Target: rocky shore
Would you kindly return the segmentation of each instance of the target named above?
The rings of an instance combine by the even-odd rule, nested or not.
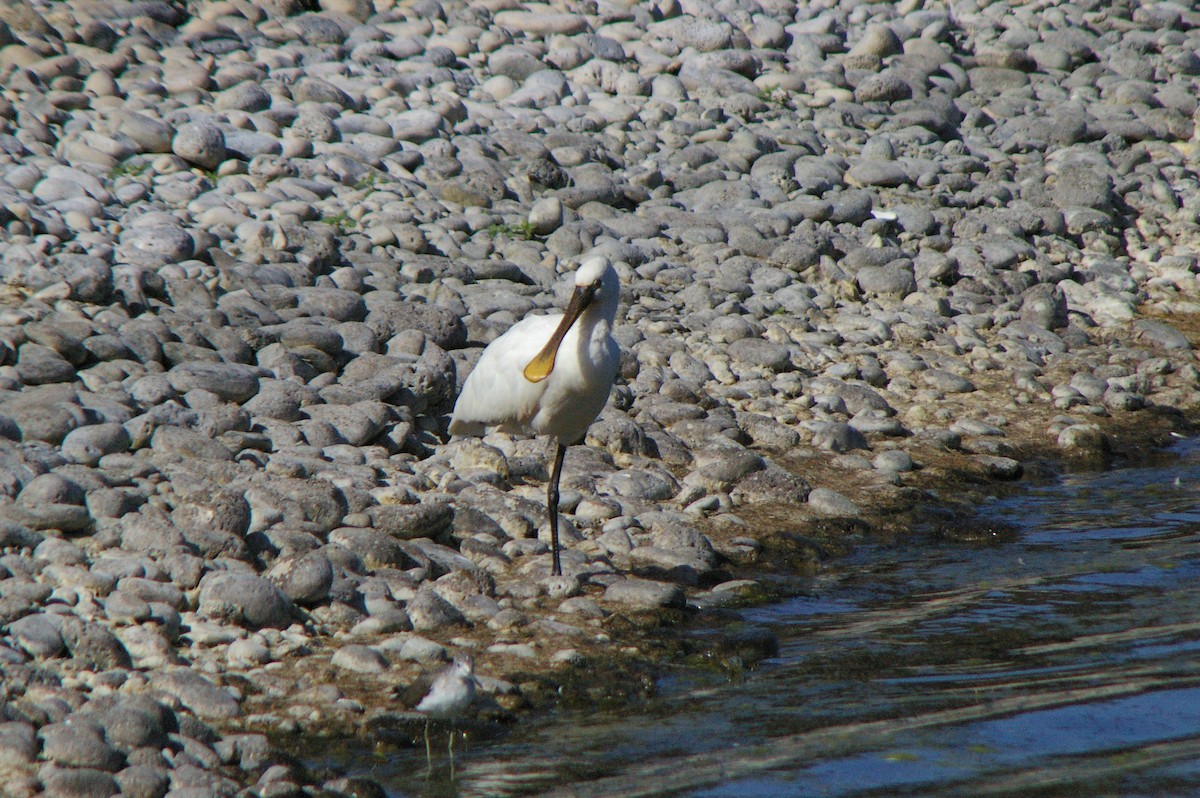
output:
[[[654,626],[763,595],[778,574],[800,573],[866,535],[971,534],[972,505],[1040,462],[1095,463],[1186,429],[1200,398],[1196,358],[1200,192],[1194,118],[1200,93],[1200,13],[1186,3],[765,0],[521,3],[514,0],[0,1],[0,764],[6,796],[370,795],[371,784],[308,771],[266,735],[338,731],[404,736],[425,675],[462,649],[474,653],[483,711],[499,715],[600,689],[624,662],[650,662],[664,650]],[[624,293],[616,331],[624,361],[610,404],[566,462],[562,496],[565,580],[550,580],[544,509],[545,440],[446,438],[447,412],[480,350],[525,314],[559,308],[579,259],[595,252],[617,264]]]

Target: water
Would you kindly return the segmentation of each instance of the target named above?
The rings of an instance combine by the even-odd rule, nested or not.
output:
[[[613,713],[559,713],[523,720],[504,735],[460,751],[454,781],[444,767],[425,778],[423,750],[374,761],[345,751],[330,758],[381,780],[393,796],[546,794],[581,796],[681,795],[702,798],[769,796],[1200,795],[1200,449],[1189,442],[1156,465],[1068,477],[980,508],[981,518],[1011,523],[1017,534],[995,545],[909,543],[887,548],[868,548],[826,567],[812,594],[744,613],[746,620],[773,629],[781,640],[781,655],[736,681],[684,670],[663,678],[654,700]]]

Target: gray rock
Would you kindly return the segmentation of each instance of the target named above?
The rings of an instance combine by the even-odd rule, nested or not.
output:
[[[118,423],[107,423],[78,428],[67,434],[62,443],[62,454],[68,461],[94,467],[106,455],[128,451],[131,445],[131,439],[125,427]]]
[[[1040,284],[1032,287],[1023,294],[1021,309],[1021,319],[1048,330],[1056,330],[1067,326],[1069,319],[1066,299],[1061,289],[1050,285]]]
[[[813,427],[812,445],[828,451],[841,453],[857,449],[868,449],[869,445],[862,433],[849,424],[840,422],[814,422]]]
[[[115,115],[117,119],[116,132],[125,136],[134,141],[142,153],[167,153],[171,151],[171,144],[176,131],[168,124],[148,115],[125,109],[117,109]]]
[[[53,383],[69,382],[75,378],[76,370],[72,364],[51,348],[30,342],[26,342],[19,347],[16,371],[22,382],[28,385],[41,385]]]
[[[407,603],[406,608],[414,630],[420,632],[438,631],[454,626],[467,625],[467,619],[453,606],[431,589],[421,589]]]
[[[171,386],[181,394],[198,389],[208,391],[228,401],[242,403],[254,396],[259,391],[259,374],[256,368],[238,363],[186,363],[173,367],[167,374]]]
[[[877,469],[882,471],[905,472],[912,471],[915,467],[911,455],[901,450],[891,450],[879,453],[872,461],[872,465]]]
[[[159,671],[151,674],[151,686],[177,699],[185,707],[202,719],[224,720],[237,717],[240,713],[240,707],[237,699],[229,690],[215,685],[200,674],[187,669],[177,669],[169,671]]]
[[[234,86],[216,94],[214,98],[214,106],[219,109],[243,111],[252,113],[267,110],[271,105],[271,95],[258,83],[247,81]],[[178,145],[175,152],[186,160],[193,160],[179,152]]]
[[[18,645],[32,656],[38,658],[48,658],[58,656],[65,651],[66,646],[58,630],[58,625],[51,616],[44,613],[34,613],[12,621],[8,626],[8,633]]]
[[[214,170],[226,157],[226,152],[224,136],[220,128],[214,125],[201,123],[187,123],[179,128],[172,141],[172,152],[184,160],[203,169]]]
[[[368,513],[373,527],[388,536],[401,539],[430,538],[439,538],[449,530],[453,520],[453,510],[449,505],[439,502],[425,502],[415,505],[379,505],[368,508]]]
[[[115,779],[120,790],[120,794],[128,798],[162,798],[167,792],[171,783],[166,772],[147,765],[135,765],[126,768],[116,774]]]
[[[829,516],[856,516],[860,514],[860,510],[857,504],[843,494],[827,488],[813,488],[808,495],[808,505],[817,513]]]
[[[174,721],[169,711],[155,700],[138,696],[123,699],[114,706],[107,707],[96,715],[96,721],[102,730],[106,741],[116,749],[126,754],[147,746],[160,748],[168,744],[167,729]]]
[[[218,572],[207,575],[201,582],[198,611],[205,616],[238,624],[251,629],[287,627],[297,615],[295,605],[280,589],[266,579],[251,574]]]
[[[917,283],[912,268],[897,263],[879,267],[867,267],[859,269],[855,274],[855,279],[863,292],[869,295],[883,296],[901,299],[917,291]]]
[[[877,74],[871,75],[857,85],[854,94],[855,100],[862,103],[879,102],[893,102],[909,99],[913,94],[912,86],[897,74],[886,71]]]
[[[106,742],[98,729],[86,723],[67,723],[47,724],[38,731],[42,742],[42,757],[64,767],[92,768],[110,772],[118,770],[124,764],[124,757]]]
[[[121,668],[129,668],[131,664],[130,656],[119,639],[105,627],[98,623],[88,622],[72,617],[65,617],[59,630],[70,656],[79,662],[98,669]]]
[[[936,390],[948,393],[969,393],[976,391],[976,386],[968,379],[960,375],[940,369],[929,369],[921,373],[921,379],[928,385]]]
[[[120,239],[122,253],[129,257],[144,255],[153,258],[155,263],[168,263],[181,261],[191,258],[195,252],[195,239],[185,230],[176,224],[146,224],[132,227],[122,232]]]
[[[116,779],[109,773],[98,769],[50,766],[39,770],[39,776],[47,796],[70,796],[70,798],[108,798],[119,793],[119,789]]]
[[[764,369],[770,372],[777,372],[790,370],[791,364],[790,352],[786,346],[758,338],[742,338],[729,344],[727,351],[735,361],[752,367]]]
[[[47,473],[35,477],[26,484],[17,499],[19,503],[30,506],[48,503],[53,504],[62,504],[83,505],[85,498],[84,490],[79,484],[57,473]]]
[[[388,667],[387,659],[373,648],[363,645],[352,644],[340,647],[332,656],[331,663],[334,667],[358,673],[384,673]]]
[[[391,567],[400,568],[412,567],[413,561],[405,549],[390,535],[376,529],[368,529],[347,527],[333,530],[329,534],[329,542],[345,548],[361,559],[366,566],[372,569]]]
[[[0,764],[11,767],[20,767],[28,763],[36,756],[38,749],[36,734],[35,730],[31,724],[17,721],[0,722]]]
[[[184,459],[196,459],[218,461],[229,461],[233,459],[233,453],[221,443],[212,440],[194,430],[172,426],[162,426],[154,429],[150,443],[154,451]]]
[[[604,600],[629,607],[634,610],[651,610],[663,608],[682,608],[685,603],[685,594],[677,585],[642,579],[618,579],[605,589]]]
[[[328,595],[334,579],[334,569],[328,558],[322,551],[310,551],[296,557],[280,558],[266,575],[283,591],[288,598],[301,605],[312,605],[324,601]],[[375,561],[374,557],[362,557],[368,563]],[[404,561],[401,554],[399,561]]]

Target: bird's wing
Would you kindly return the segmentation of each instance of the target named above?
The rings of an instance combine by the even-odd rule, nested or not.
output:
[[[449,430],[452,435],[481,435],[489,426],[508,432],[528,431],[528,422],[536,414],[539,401],[545,389],[545,383],[532,383],[524,378],[523,370],[549,340],[562,314],[525,317],[488,346],[467,378],[455,406]]]

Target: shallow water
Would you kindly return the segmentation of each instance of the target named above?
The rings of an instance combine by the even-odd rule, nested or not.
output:
[[[912,543],[860,550],[854,557],[829,563],[808,595],[743,613],[747,621],[771,628],[781,638],[781,654],[736,682],[686,670],[662,679],[655,700],[614,713],[556,713],[519,722],[503,735],[458,751],[453,781],[444,758],[426,778],[424,748],[375,760],[344,749],[326,759],[381,780],[393,796],[553,794],[587,796],[679,795],[709,798],[742,796],[961,795],[1200,795],[1200,443],[1188,442],[1154,465],[1070,476],[979,508],[982,520],[1004,520],[1019,532],[1004,542],[988,545]]]

